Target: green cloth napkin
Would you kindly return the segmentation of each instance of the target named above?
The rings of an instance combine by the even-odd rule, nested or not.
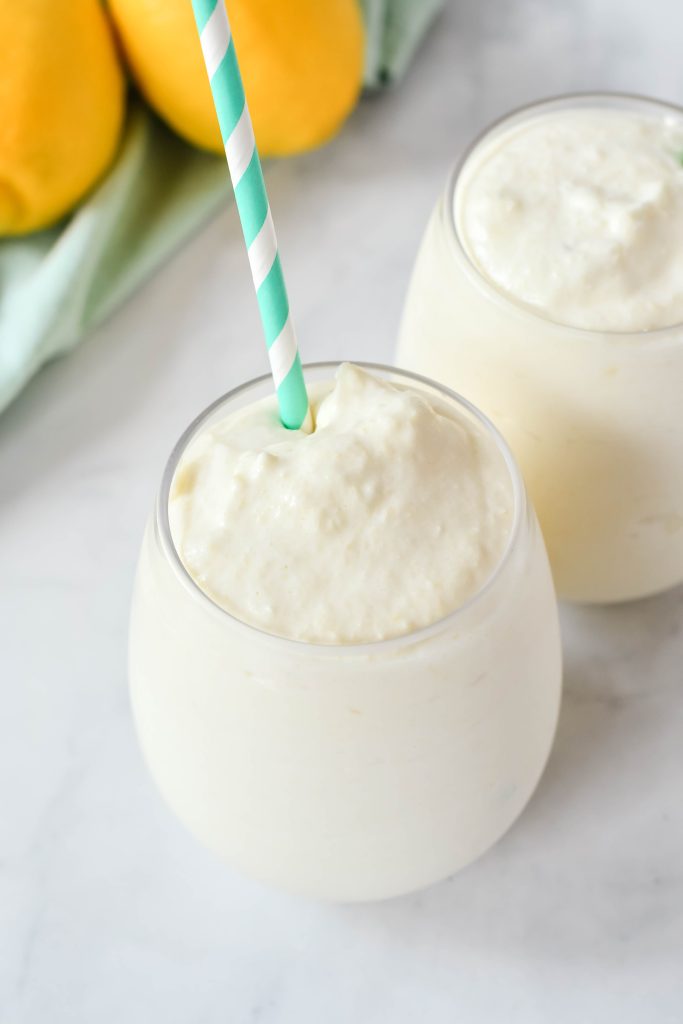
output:
[[[36,371],[51,358],[74,347],[92,327],[100,322],[231,194],[225,160],[195,150],[166,129],[139,101],[131,102],[124,136],[116,161],[103,181],[67,220],[47,231],[0,243],[0,410],[7,406]],[[376,89],[402,76],[424,33],[445,0],[362,0],[367,26],[366,87]]]

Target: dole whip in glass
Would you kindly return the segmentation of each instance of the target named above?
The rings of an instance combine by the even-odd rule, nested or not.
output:
[[[555,597],[544,545],[516,465],[500,435],[475,408],[438,384],[388,368],[325,364],[306,370],[314,430],[288,430],[281,424],[270,378],[253,381],[215,403],[183,435],[169,460],[139,561],[131,625],[130,672],[134,716],[145,757],[164,797],[192,832],[227,861],[257,878],[316,898],[345,901],[376,899],[405,893],[444,878],[479,856],[509,828],[530,798],[545,764],[555,730],[560,692],[560,647]]]
[[[560,596],[571,600],[606,602],[636,598],[668,588],[683,580],[683,112],[666,104],[627,96],[589,95],[552,100],[515,113],[482,135],[459,162],[429,224],[417,260],[405,308],[398,351],[399,364],[440,379],[475,402],[503,432],[519,462],[541,523]]]

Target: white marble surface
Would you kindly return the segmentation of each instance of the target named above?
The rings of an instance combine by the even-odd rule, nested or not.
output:
[[[312,1024],[448,1022],[679,1024],[683,1013],[683,590],[624,608],[565,611],[566,689],[557,742],[546,775],[528,811],[498,847],[460,876],[421,894],[384,904],[345,908],[308,904],[262,888],[216,864],[176,823],[152,789],[135,744],[126,689],[126,625],[136,551],[163,460],[180,429],[210,398],[266,367],[239,229],[232,210],[203,232],[77,353],[44,371],[0,423],[0,1016],[1,1024],[181,1024]],[[462,1],[450,6],[405,84],[393,94],[364,102],[341,137],[323,152],[269,168],[267,177],[305,356],[390,359],[403,294],[418,237],[455,152],[483,123],[519,102],[566,89],[612,87],[681,100],[683,11],[677,0]]]

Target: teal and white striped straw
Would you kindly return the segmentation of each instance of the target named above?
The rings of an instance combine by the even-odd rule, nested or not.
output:
[[[249,259],[282,421],[287,428],[297,429],[309,423],[309,404],[280,260],[275,232],[252,125],[225,6],[224,0],[191,0],[224,145]]]

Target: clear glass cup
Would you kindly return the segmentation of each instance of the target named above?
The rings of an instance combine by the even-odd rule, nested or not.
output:
[[[483,410],[503,433],[521,467],[544,534],[559,596],[570,600],[604,602],[627,600],[660,591],[683,582],[683,325],[631,333],[585,330],[557,323],[499,291],[472,263],[456,227],[457,188],[472,158],[496,136],[529,119],[559,111],[599,107],[683,118],[683,110],[650,99],[612,94],[587,94],[550,100],[518,110],[492,126],[470,146],[457,163],[428,224],[416,262],[404,310],[397,355],[398,364],[435,378],[459,390]]]
[[[197,433],[229,414],[272,393],[272,381],[266,376],[236,389],[203,412],[180,438],[166,466],[154,513],[145,533],[135,586],[130,635],[130,679],[134,717],[145,758],[164,798],[194,834],[227,861],[258,879],[317,898],[345,901],[383,898],[413,890],[448,876],[481,854],[507,830],[531,796],[545,765],[555,730],[560,695],[561,659],[556,602],[544,545],[516,465],[499,433],[475,408],[445,388],[411,374],[371,365],[373,373],[424,392],[433,402],[458,411],[494,437],[510,476],[514,497],[514,522],[506,551],[490,579],[467,604],[435,624],[400,638],[358,645],[332,646],[292,641],[267,634],[226,613],[199,589],[179,560],[169,528],[168,501],[172,480],[181,456]],[[308,384],[331,379],[337,363],[306,367]]]

